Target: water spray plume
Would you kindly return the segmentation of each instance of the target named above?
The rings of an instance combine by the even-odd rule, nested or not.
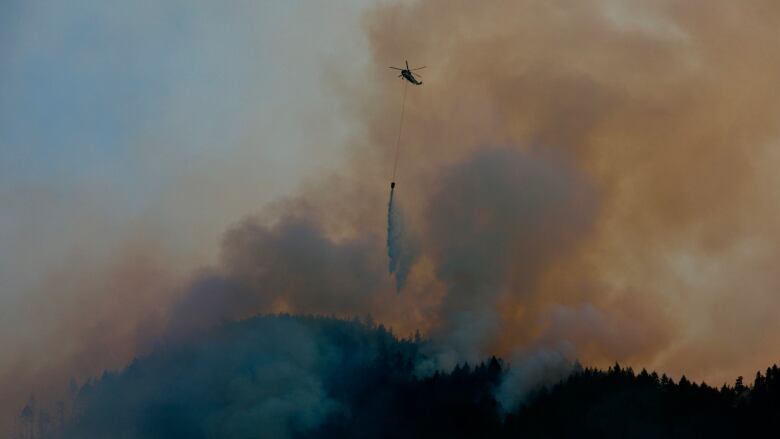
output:
[[[400,292],[402,285],[402,279],[399,275],[398,271],[401,251],[400,250],[400,242],[399,217],[394,205],[394,181],[391,185],[388,207],[387,242],[388,264],[388,270],[391,275],[396,275],[396,290]]]

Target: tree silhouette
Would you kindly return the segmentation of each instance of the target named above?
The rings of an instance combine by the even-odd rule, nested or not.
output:
[[[166,344],[147,357],[137,359],[120,372],[106,372],[98,379],[86,381],[78,390],[66,420],[64,403],[57,405],[54,420],[31,399],[19,415],[21,438],[58,439],[93,437],[163,438],[264,437],[414,438],[419,437],[601,437],[664,438],[777,436],[780,429],[780,369],[775,365],[757,374],[749,387],[741,376],[732,384],[717,388],[682,377],[676,382],[668,376],[644,369],[636,373],[632,367],[616,363],[604,370],[574,364],[573,372],[561,381],[533,392],[516,408],[503,407],[496,395],[509,391],[508,367],[496,356],[477,363],[460,363],[452,369],[421,373],[420,365],[430,363],[424,338],[419,333],[399,339],[390,328],[367,321],[304,316],[264,316],[226,324],[185,341]],[[280,410],[274,417],[264,417],[264,410]],[[315,421],[303,422],[314,413],[320,413]]]

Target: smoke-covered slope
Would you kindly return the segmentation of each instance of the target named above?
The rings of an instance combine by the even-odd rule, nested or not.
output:
[[[461,364],[452,371],[426,370],[428,343],[420,338],[399,339],[383,327],[368,323],[327,318],[282,315],[256,317],[162,344],[150,355],[136,360],[120,373],[108,373],[81,388],[72,417],[63,430],[36,434],[31,421],[28,431],[40,438],[151,438],[432,437],[722,437],[777,427],[780,416],[780,368],[770,368],[749,387],[738,380],[736,386],[717,389],[682,378],[679,382],[643,371],[638,374],[616,365],[607,371],[575,367],[567,379],[530,391],[517,407],[502,406],[499,395],[518,390],[506,386],[521,367],[506,365],[495,357],[476,365]]]
[[[368,372],[378,364],[384,364],[391,355],[410,361],[416,356],[417,343],[398,340],[382,328],[355,322],[309,317],[267,316],[224,325],[204,333],[162,345],[150,356],[136,360],[119,374],[106,374],[99,380],[82,388],[77,403],[76,415],[67,437],[91,438],[106,437],[118,438],[289,437],[310,432],[330,416],[347,412],[354,395],[373,376]]]

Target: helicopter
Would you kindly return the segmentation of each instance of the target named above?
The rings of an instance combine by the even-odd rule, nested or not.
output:
[[[422,81],[418,81],[413,72],[419,70],[424,69],[425,66],[412,69],[409,68],[408,61],[405,61],[406,67],[405,69],[401,68],[393,67],[388,68],[398,70],[400,71],[399,77],[410,82],[415,85],[423,85]],[[416,75],[421,78],[423,77],[418,73]]]

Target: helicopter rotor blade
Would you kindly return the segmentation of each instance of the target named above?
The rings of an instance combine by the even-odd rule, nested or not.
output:
[[[412,69],[410,70],[414,71],[419,70],[426,68],[426,66],[423,66],[418,68]]]
[[[389,67],[387,68],[398,70],[403,70],[403,69],[395,67]]]
[[[407,59],[406,61],[405,59],[406,69],[409,70],[409,67]]]

